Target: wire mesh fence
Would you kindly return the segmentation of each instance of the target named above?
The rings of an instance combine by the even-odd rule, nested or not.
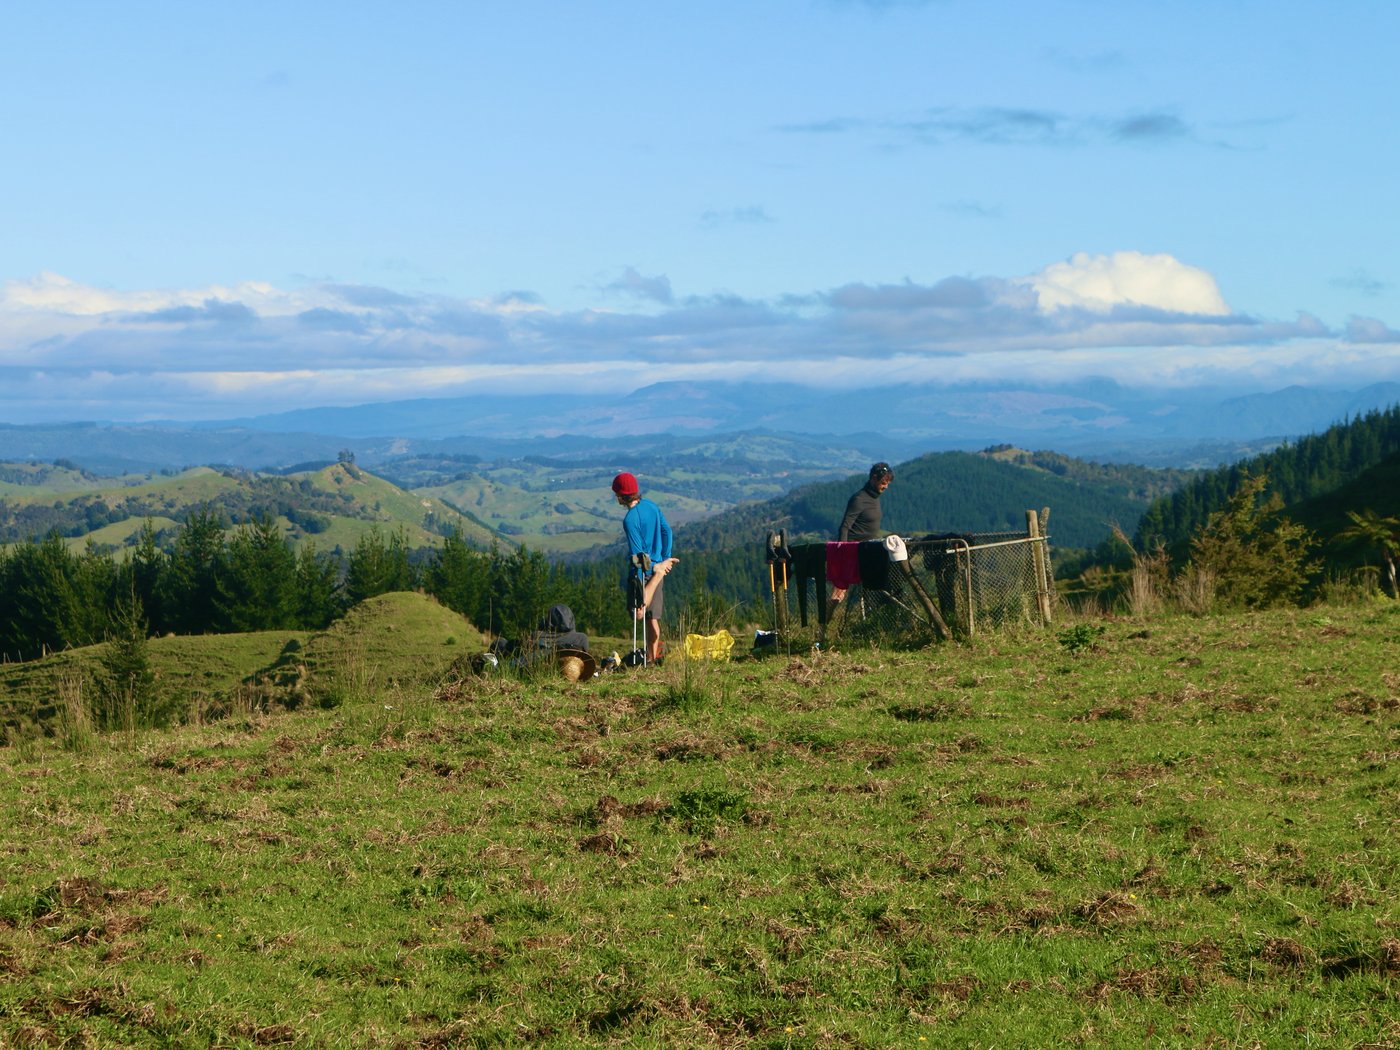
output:
[[[982,631],[1019,623],[1049,624],[1053,591],[1048,541],[1033,524],[1025,533],[969,533],[934,535],[904,540],[908,560],[892,561],[882,540],[860,543],[860,580],[843,589],[830,584],[846,582],[844,577],[828,577],[830,546],[824,543],[798,544],[790,548],[791,559],[779,565],[772,580],[774,629],[791,641],[805,639],[830,645],[842,641],[890,645],[921,645],[940,637],[970,637]]]

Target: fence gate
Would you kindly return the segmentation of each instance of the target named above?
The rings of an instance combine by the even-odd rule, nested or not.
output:
[[[978,631],[1016,623],[1050,624],[1053,587],[1048,542],[1035,511],[1028,511],[1025,533],[954,533],[905,538],[907,561],[890,561],[885,541],[866,541],[835,553],[827,542],[787,545],[781,533],[769,534],[768,553],[775,631],[788,637],[803,635],[827,644],[842,640],[858,640],[889,644],[922,644],[941,636],[973,637]],[[860,579],[849,586],[840,600],[832,600],[828,577],[828,557],[850,556],[855,546]]]

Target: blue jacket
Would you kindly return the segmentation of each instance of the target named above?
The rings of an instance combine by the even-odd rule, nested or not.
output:
[[[650,557],[653,564],[672,557],[672,533],[669,525],[659,507],[646,498],[642,498],[628,510],[623,520],[623,527],[627,543],[629,558],[643,552]]]

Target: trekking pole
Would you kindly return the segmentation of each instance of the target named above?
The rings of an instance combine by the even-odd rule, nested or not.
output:
[[[645,627],[645,573],[651,566],[650,557],[643,552],[631,557],[632,574],[629,590],[629,611],[633,620],[633,646],[632,655],[634,662],[644,666],[648,664],[647,641]],[[642,647],[638,646],[637,641],[639,624],[643,629]]]
[[[770,575],[770,588],[773,594],[774,608],[774,629],[781,636],[786,632],[787,608],[788,563],[792,556],[787,546],[785,530],[769,533],[766,546],[767,559]]]

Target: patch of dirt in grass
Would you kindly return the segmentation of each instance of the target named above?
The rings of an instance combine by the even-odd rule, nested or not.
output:
[[[422,769],[444,779],[459,779],[468,773],[488,768],[488,764],[484,760],[474,759],[467,759],[455,764],[442,759],[415,758],[408,759],[405,770]]]
[[[145,916],[131,914],[132,907],[147,907],[165,898],[165,890],[120,890],[107,888],[95,878],[79,877],[61,880],[35,895],[28,908],[35,927],[58,925],[66,920],[98,920],[78,923],[60,938],[61,943],[90,944],[99,941],[110,941],[144,926],[148,920]]]
[[[971,717],[973,713],[971,705],[966,700],[933,700],[915,704],[893,705],[886,710],[889,715],[899,721],[912,722],[944,721]]]
[[[150,920],[144,916],[115,914],[105,918],[101,921],[93,924],[81,923],[64,933],[60,938],[59,943],[71,945],[90,945],[102,942],[115,942],[124,935],[138,931],[146,926]]]
[[[588,818],[594,827],[603,828],[618,828],[625,819],[652,816],[669,809],[669,803],[659,798],[646,799],[635,803],[623,804],[613,795],[602,795],[589,812]]]
[[[604,831],[578,839],[578,848],[583,852],[598,853],[613,855],[624,852],[626,847],[625,840],[613,833]]]
[[[1335,908],[1350,910],[1358,906],[1368,906],[1376,903],[1359,886],[1354,883],[1344,880],[1333,890],[1324,897],[1324,901]]]
[[[608,756],[595,747],[585,747],[578,750],[573,757],[573,764],[576,768],[583,769],[597,768],[608,764]]]
[[[287,775],[293,770],[290,764],[270,762],[261,767],[246,774],[232,779],[229,783],[229,789],[248,791],[255,790],[266,785],[267,781]]]
[[[1101,926],[1118,924],[1134,920],[1140,916],[1142,910],[1129,894],[1118,891],[1107,891],[1092,899],[1083,902],[1074,909],[1074,916]]]
[[[45,997],[35,997],[19,1002],[21,1012],[49,1021],[66,1018],[111,1017],[123,1023],[149,1028],[156,1023],[156,1007],[150,1003],[136,1005],[127,1001],[131,993],[124,982],[116,982],[108,987],[87,987]],[[66,1040],[56,1043],[41,1043],[33,1045],[70,1045]],[[167,1015],[172,1009],[166,1006]]]
[[[782,962],[790,962],[801,957],[805,953],[807,939],[816,932],[814,927],[791,925],[777,919],[769,919],[764,928],[765,932],[777,942],[775,954]]]
[[[601,728],[597,721],[582,716],[572,716],[554,720],[552,724],[553,731],[560,740],[576,742],[596,740],[599,736],[606,736],[608,731],[605,723]]]
[[[896,748],[884,746],[860,746],[853,749],[852,757],[857,761],[862,762],[867,770],[874,770],[887,769],[894,765],[899,753]]]
[[[1366,764],[1367,770],[1374,772],[1382,770],[1388,765],[1400,760],[1400,750],[1385,751],[1367,750],[1362,755],[1362,759]]]
[[[177,755],[169,751],[163,751],[153,756],[147,763],[151,768],[159,770],[171,770],[182,775],[197,771],[214,770],[221,769],[232,765],[240,769],[245,761],[217,756],[193,755]]]
[[[1400,707],[1400,701],[1394,697],[1378,698],[1358,689],[1352,689],[1333,702],[1333,709],[1339,713],[1350,715],[1374,715],[1383,710],[1392,711]]]
[[[1167,775],[1168,771],[1166,767],[1159,764],[1150,762],[1118,767],[1112,770],[1109,775],[1122,779],[1131,780],[1153,779]]]
[[[1006,933],[1018,933],[1031,930],[1049,933],[1061,928],[1056,922],[1057,912],[1048,906],[1038,905],[1019,910],[1012,915],[1009,922],[999,932]]]
[[[233,1026],[232,1033],[238,1037],[247,1040],[255,1046],[271,1046],[291,1044],[299,1041],[296,1029],[291,1024],[282,1024],[263,1026],[245,1022]]]
[[[908,991],[914,1005],[921,1005],[932,1001],[964,1003],[968,1001],[982,986],[982,981],[974,975],[966,974],[943,980],[926,982]]]
[[[778,679],[792,682],[805,686],[812,686],[821,680],[822,675],[818,668],[799,657],[792,659],[786,668],[775,676]]]
[[[828,794],[873,795],[882,796],[887,792],[890,784],[888,780],[870,779],[854,784],[842,784],[828,783],[823,790]]]
[[[1091,722],[1103,720],[1108,721],[1135,721],[1140,714],[1135,705],[1109,705],[1092,708],[1082,714],[1070,717],[1070,721],[1078,723]]]
[[[1219,712],[1252,714],[1265,712],[1275,708],[1277,701],[1275,697],[1256,699],[1238,695],[1232,695],[1224,699],[1214,702],[1210,706],[1212,710]]]
[[[16,956],[4,949],[0,949],[0,975],[15,977],[25,976],[29,971],[27,967],[22,964]]]
[[[1087,998],[1100,1002],[1115,993],[1126,993],[1142,998],[1178,999],[1193,996],[1199,989],[1201,983],[1197,975],[1186,973],[1175,973],[1163,966],[1125,967],[1117,971],[1113,977],[1096,983],[1086,993]]]
[[[1284,969],[1302,969],[1311,964],[1313,954],[1299,942],[1291,938],[1271,938],[1266,940],[1258,952],[1258,957],[1274,966]]]
[[[724,744],[717,740],[692,733],[686,733],[674,739],[658,742],[654,748],[654,755],[658,761],[679,761],[718,760],[724,757],[728,750]]]
[[[899,856],[896,863],[903,872],[919,881],[923,881],[960,874],[965,870],[966,865],[963,855],[955,853],[946,853],[920,863],[914,861],[904,855]]]

